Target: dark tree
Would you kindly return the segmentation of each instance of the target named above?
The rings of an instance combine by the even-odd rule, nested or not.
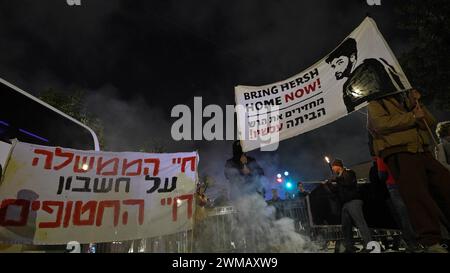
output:
[[[47,89],[39,94],[39,98],[47,103],[63,112],[77,120],[91,128],[96,134],[98,138],[101,149],[105,147],[103,122],[100,119],[89,113],[85,103],[85,93],[82,91],[77,91],[69,95],[53,89]]]
[[[434,103],[443,110],[450,110],[450,21],[448,17],[450,14],[450,1],[446,0],[413,0],[411,1],[397,1],[397,7],[399,27],[409,33],[411,48],[404,54],[400,58],[400,62],[412,85],[422,91],[424,101],[428,103]]]

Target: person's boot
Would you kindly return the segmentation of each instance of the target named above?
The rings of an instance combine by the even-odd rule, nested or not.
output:
[[[424,252],[427,253],[448,253],[448,251],[443,247],[439,244],[434,244],[434,245],[426,247]]]

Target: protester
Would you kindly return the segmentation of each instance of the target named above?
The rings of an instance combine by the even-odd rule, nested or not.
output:
[[[447,219],[450,219],[450,172],[431,155],[429,129],[435,125],[435,119],[424,106],[419,103],[420,94],[416,89],[409,92],[404,92],[369,102],[368,109],[368,127],[373,137],[373,147],[376,155],[382,158],[387,165],[398,186],[400,194],[407,208],[410,219],[419,237],[419,242],[424,246],[426,252],[437,253],[447,253],[446,249],[440,245],[442,238],[440,228],[440,208]]]
[[[274,188],[270,191],[272,192],[272,196],[270,200],[266,201],[269,206],[273,206],[275,209],[275,219],[279,219],[282,218],[283,204],[282,200],[279,195],[278,189]]]
[[[405,205],[398,189],[398,186],[390,172],[388,167],[380,157],[376,157],[376,161],[378,173],[379,178],[381,182],[386,184],[389,194],[393,212],[394,219],[395,219],[402,231],[402,236],[407,246],[406,251],[409,252],[421,252],[422,250],[418,243],[417,239],[417,235],[411,223],[408,215],[408,211]]]
[[[367,244],[372,240],[371,232],[365,220],[363,213],[363,202],[358,191],[355,172],[344,167],[342,160],[338,159],[335,159],[332,164],[332,170],[335,175],[329,180],[325,184],[330,190],[336,193],[342,207],[341,212],[341,221],[344,240],[345,252],[350,253],[355,251],[353,244],[353,233],[352,229],[353,227],[353,222],[359,230],[361,234],[364,244],[363,252],[365,252]],[[335,186],[330,182],[336,182]]]
[[[274,188],[274,189],[271,190],[272,194],[272,196],[270,200],[267,202],[276,202],[281,201],[281,200],[279,196],[278,190]]]
[[[450,121],[446,121],[444,122],[440,122],[437,126],[436,133],[440,140],[440,142],[437,146],[435,151],[437,160],[450,171]]]
[[[194,227],[193,232],[194,241],[196,245],[195,248],[200,251],[206,251],[210,250],[210,242],[206,239],[211,237],[210,231],[207,227],[206,218],[207,220],[208,213],[206,208],[209,202],[209,200],[205,193],[207,187],[207,183],[198,183],[195,195]]]
[[[306,197],[309,193],[309,192],[305,190],[303,183],[300,180],[297,184],[297,188],[296,197],[302,199]]]
[[[206,210],[206,205],[208,204],[209,200],[206,194],[205,193],[207,186],[204,184],[199,184],[197,188],[197,190],[195,194],[195,200],[196,208],[195,215],[194,219],[200,221],[204,219],[207,215]]]
[[[263,169],[259,165],[254,158],[248,156],[243,152],[239,141],[235,141],[233,144],[233,157],[226,162],[225,167],[225,177],[230,181],[232,190],[232,194],[231,198],[235,198],[235,195],[247,194],[256,193],[263,194],[263,188],[260,180],[264,173]]]

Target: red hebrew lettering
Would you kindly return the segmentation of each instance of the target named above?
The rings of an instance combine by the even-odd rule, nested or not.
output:
[[[31,209],[34,211],[36,211],[40,209],[40,201],[33,201],[31,204]]]
[[[196,156],[191,156],[193,157],[187,157],[182,159],[182,163],[181,172],[183,172],[184,174],[186,167],[186,163],[189,162],[190,162],[191,171],[195,171],[196,165]]]
[[[124,212],[122,216],[122,223],[123,225],[127,225],[128,221],[128,212]]]
[[[56,207],[55,206],[57,207],[56,220],[53,222],[43,222],[39,223],[39,228],[56,228],[60,226],[61,225],[63,212],[64,202],[62,201],[43,201],[42,205],[42,209],[50,214],[53,214],[54,209],[50,206]]]
[[[89,156],[83,156],[82,159],[81,158],[82,157],[78,155],[76,156],[75,157],[75,162],[73,170],[76,173],[85,173],[92,169],[94,164],[95,157],[90,157],[88,166],[87,163],[88,157]],[[81,162],[80,163],[80,158],[81,160]],[[87,168],[85,166],[87,165]]]
[[[27,224],[30,207],[30,202],[29,200],[19,199],[4,199],[1,204],[0,207],[0,225],[3,226],[23,226]],[[8,208],[11,206],[19,206],[21,207],[20,212],[20,218],[19,220],[9,219],[5,219],[7,218],[7,214]]]
[[[172,206],[172,219],[174,222],[177,221],[178,200],[183,201],[183,200],[187,200],[188,203],[187,208],[187,217],[189,220],[192,216],[193,204],[193,194],[187,194],[175,198]]]
[[[84,206],[82,201],[77,201],[75,204],[75,208],[73,218],[73,224],[76,226],[82,226],[86,225],[87,226],[92,225],[94,224],[95,216],[97,205],[97,201],[88,201]],[[89,209],[89,218],[84,220],[81,220],[81,215],[88,211]]]
[[[99,204],[97,213],[96,226],[100,226],[102,225],[103,215],[105,207],[113,207],[114,209],[114,226],[117,226],[119,221],[120,205],[120,201],[118,200],[111,200],[109,201],[100,201]]]
[[[97,168],[97,175],[117,175],[118,171],[119,158],[113,158],[109,160],[108,160],[103,163],[103,157],[101,157],[98,159]],[[113,164],[113,166],[111,170],[102,172],[104,168],[111,164],[112,162]]]
[[[122,175],[125,176],[138,176],[141,174],[142,168],[142,159],[134,160],[129,163],[128,163],[127,159],[124,159],[122,169]],[[137,164],[137,167],[135,172],[127,172],[129,168],[133,166],[133,165]]]
[[[65,208],[65,212],[64,216],[63,225],[64,228],[68,227],[68,225],[69,225],[72,213],[73,201],[68,201]]]
[[[144,159],[144,163],[152,163],[154,164],[153,175],[153,176],[157,176],[157,175],[159,172],[160,160],[157,158],[146,158],[148,159]],[[144,174],[148,176],[149,170],[146,166],[144,169]]]
[[[138,218],[139,225],[142,225],[144,220],[144,199],[130,199],[128,200],[124,200],[123,203],[125,205],[139,205]],[[125,213],[124,212],[123,219],[123,224],[126,224],[128,219],[127,220],[128,212],[125,217]]]
[[[53,152],[51,151],[46,150],[42,149],[35,149],[34,152],[36,154],[42,155],[46,156],[45,160],[44,169],[50,169],[52,168]],[[33,157],[32,165],[35,166],[37,165],[39,161],[39,157],[35,157],[34,159]]]
[[[54,166],[54,170],[58,170],[63,168],[71,163],[73,159],[74,155],[74,153],[70,152],[62,152],[62,149],[58,147],[58,148],[55,149],[55,156],[58,157],[63,157],[67,159],[64,162],[57,166]]]

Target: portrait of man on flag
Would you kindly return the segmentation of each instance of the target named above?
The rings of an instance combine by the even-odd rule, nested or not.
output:
[[[401,79],[402,75],[398,73],[392,65],[382,58],[369,58],[362,60],[361,64],[357,66],[358,58],[357,41],[352,38],[348,38],[343,42],[326,58],[326,63],[328,63],[333,71],[336,80],[346,80],[343,86],[343,99],[347,109],[348,113],[354,111],[356,106],[362,103],[396,91],[405,89]]]

